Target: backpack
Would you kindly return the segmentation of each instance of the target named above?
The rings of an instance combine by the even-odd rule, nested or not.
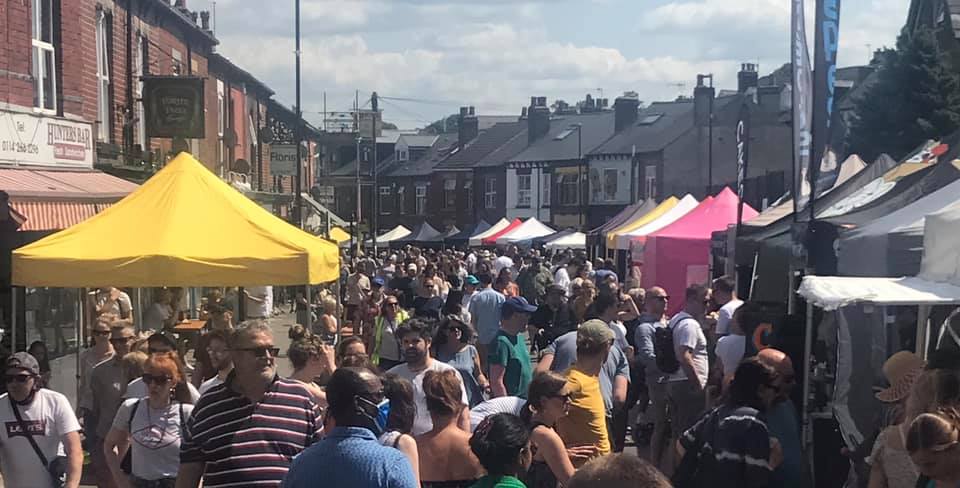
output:
[[[689,315],[684,313],[677,313],[670,321],[666,327],[655,327],[653,340],[656,364],[660,371],[667,374],[672,374],[677,372],[680,368],[679,360],[677,360],[673,334],[674,328],[680,321],[689,317]]]

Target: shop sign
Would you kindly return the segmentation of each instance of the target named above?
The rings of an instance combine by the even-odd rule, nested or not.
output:
[[[48,117],[31,114],[0,111],[0,163],[26,165],[92,167],[94,150],[92,124],[53,117]]]
[[[296,172],[297,146],[293,144],[272,144],[270,147],[270,174],[277,176],[295,176]],[[302,149],[301,154],[302,159],[305,160],[307,155],[307,151]]]
[[[149,137],[199,139],[205,138],[204,95],[204,79],[196,77],[161,76],[142,77],[144,84],[143,98],[145,103],[146,130]]]

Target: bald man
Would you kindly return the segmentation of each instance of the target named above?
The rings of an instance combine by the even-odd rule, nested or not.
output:
[[[636,361],[644,366],[645,381],[651,404],[645,415],[646,419],[653,422],[654,426],[650,442],[650,454],[649,459],[653,465],[658,468],[663,468],[665,449],[668,440],[666,392],[665,384],[660,382],[660,378],[666,375],[656,366],[656,357],[654,345],[654,335],[657,328],[666,327],[667,323],[665,313],[668,305],[669,295],[663,288],[655,286],[645,291],[644,312],[640,315],[635,333]]]
[[[801,487],[802,469],[802,458],[800,440],[799,422],[796,408],[790,397],[792,390],[795,385],[795,373],[791,359],[784,352],[770,348],[761,351],[756,355],[760,361],[776,370],[778,374],[778,392],[774,403],[766,413],[769,434],[780,442],[783,451],[784,461],[774,470],[771,480],[770,486],[797,488]]]

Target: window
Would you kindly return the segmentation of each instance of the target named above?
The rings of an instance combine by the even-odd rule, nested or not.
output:
[[[108,141],[110,137],[110,115],[111,111],[110,92],[110,69],[112,65],[109,58],[110,51],[108,47],[111,38],[109,25],[112,17],[102,9],[98,11],[95,33],[96,45],[97,110],[97,138],[101,141]]]
[[[381,215],[387,215],[391,213],[392,201],[391,197],[393,193],[391,186],[380,186],[379,189],[379,206]]]
[[[145,153],[148,149],[146,135],[146,127],[144,103],[142,98],[143,90],[143,83],[142,78],[149,70],[148,47],[149,43],[148,38],[141,33],[138,33],[138,45],[135,69],[135,75],[136,79],[134,87],[135,92],[137,127],[136,142]]]
[[[549,207],[551,200],[551,173],[541,173],[541,188],[540,207]]]
[[[182,56],[181,52],[175,49],[172,49],[171,58],[171,74],[178,76],[182,74]]]
[[[603,171],[603,201],[608,202],[615,201],[617,196],[618,176],[618,171],[614,168],[605,168]]]
[[[40,111],[55,113],[57,108],[56,95],[56,52],[53,44],[54,30],[53,21],[54,17],[53,8],[54,0],[32,0],[32,62],[31,71],[34,81],[34,107]]]
[[[472,180],[466,180],[464,183],[464,188],[466,195],[467,203],[466,205],[468,210],[472,210],[474,205],[473,198]]]
[[[456,207],[456,179],[445,179],[443,182],[444,185],[443,190],[443,208],[451,209]]]
[[[517,188],[518,192],[517,203],[517,208],[529,208],[531,205],[531,174],[519,175],[518,173],[517,178]]]
[[[408,151],[404,150],[397,149],[395,152],[395,159],[398,161],[406,161],[408,156]]]
[[[415,193],[416,215],[424,215],[426,207],[427,197],[427,187],[424,185],[417,185],[415,189],[416,195]]]
[[[664,114],[651,114],[644,117],[637,125],[651,125],[657,122]]]
[[[558,176],[559,205],[579,205],[579,189],[580,187],[578,173],[563,173]]]
[[[226,114],[225,83],[221,80],[217,80],[217,121],[218,127],[217,131],[218,137],[218,149],[219,167],[224,169],[226,161],[226,146],[224,140],[224,136],[227,125]]]
[[[397,201],[398,213],[402,215],[402,214],[406,214],[405,195],[405,186],[400,186],[397,191],[398,200]]]
[[[645,167],[644,189],[645,193],[645,198],[650,199],[657,199],[657,166],[649,165]]]
[[[496,188],[496,179],[492,177],[484,179],[484,207],[487,209],[492,209],[496,208],[496,197],[497,193]]]
[[[562,140],[564,139],[576,130],[577,129],[566,129],[558,133],[554,138],[554,140]]]

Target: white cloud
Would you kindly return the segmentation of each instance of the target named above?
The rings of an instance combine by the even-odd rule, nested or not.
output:
[[[640,25],[642,29],[649,31],[665,29],[715,29],[721,26],[726,29],[740,29],[761,26],[789,26],[790,10],[790,2],[786,0],[702,0],[700,1],[667,3],[654,9],[642,19]]]

